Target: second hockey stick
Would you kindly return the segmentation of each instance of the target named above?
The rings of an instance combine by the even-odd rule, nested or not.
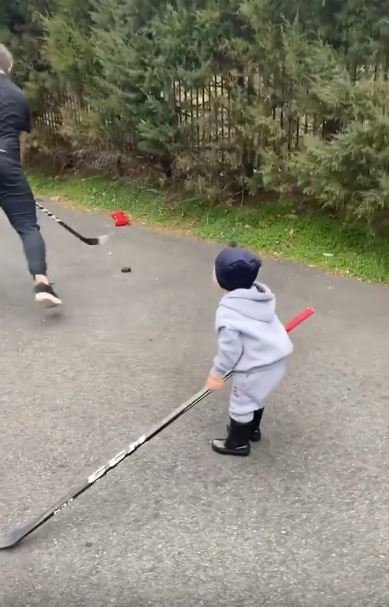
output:
[[[70,233],[84,243],[88,245],[102,245],[106,243],[110,237],[112,233],[96,237],[88,237],[84,236],[70,226],[51,212],[37,201],[36,202],[37,208],[58,224],[60,225]]]

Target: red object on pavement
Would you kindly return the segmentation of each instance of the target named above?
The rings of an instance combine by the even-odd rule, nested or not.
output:
[[[308,307],[299,314],[288,323],[285,327],[287,331],[288,332],[293,331],[297,326],[310,317],[315,314],[315,309],[313,308]]]
[[[130,216],[126,213],[123,211],[116,211],[111,213],[111,217],[113,218],[115,223],[115,227],[120,227],[127,226],[132,224],[132,220]]]

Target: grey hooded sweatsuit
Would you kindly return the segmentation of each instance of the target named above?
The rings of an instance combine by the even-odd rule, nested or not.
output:
[[[216,377],[221,377],[233,370],[233,386],[229,409],[230,417],[241,423],[246,423],[252,420],[254,411],[263,408],[266,397],[275,389],[282,379],[286,370],[286,359],[293,351],[293,345],[275,310],[276,302],[275,296],[266,285],[257,282],[249,289],[239,289],[229,292],[221,299],[216,314],[216,329],[218,337],[218,352],[214,360],[211,374]]]

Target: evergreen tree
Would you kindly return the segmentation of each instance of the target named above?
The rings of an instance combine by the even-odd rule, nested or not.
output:
[[[160,162],[167,176],[171,175],[176,153],[182,142],[184,130],[180,125],[174,86],[176,80],[193,81],[198,76],[201,66],[194,48],[195,39],[192,35],[192,28],[195,24],[195,14],[187,8],[184,2],[178,2],[176,7],[154,2],[142,3],[137,0],[113,0],[109,1],[95,0],[93,15],[93,42],[100,68],[100,72],[95,84],[94,103],[105,118],[105,122],[116,141],[127,137],[130,141],[135,141],[137,149]]]
[[[59,79],[60,85],[63,90],[81,100],[87,96],[97,68],[93,46],[91,39],[91,13],[92,5],[90,0],[78,1],[80,0],[57,0],[57,6],[54,14],[44,20],[47,36],[46,53],[52,67]]]
[[[349,100],[350,120],[346,129],[331,141],[323,141],[316,137],[307,140],[305,149],[297,154],[291,161],[290,168],[292,175],[302,192],[320,203],[320,206],[334,210],[353,220],[363,220],[373,229],[379,227],[379,223],[389,216],[389,116],[386,101],[389,95],[389,88],[387,83],[381,81],[373,85],[364,83],[356,85]]]
[[[58,104],[63,91],[79,100],[85,109],[78,118],[62,110],[63,132],[76,152],[93,144],[93,149],[135,150],[160,163],[168,176],[176,165],[191,186],[214,199],[234,193],[253,193],[265,187],[298,187],[327,206],[332,195],[356,215],[370,218],[383,212],[379,200],[387,201],[384,145],[378,134],[386,132],[387,107],[379,101],[378,89],[387,103],[388,92],[384,81],[389,70],[389,0],[218,0],[84,0],[2,0],[0,7],[0,37],[15,52],[17,81],[28,89],[38,110],[51,98]],[[353,152],[364,183],[357,180],[350,164]],[[204,107],[192,107],[198,89],[204,92]],[[315,133],[314,141],[301,135]],[[363,171],[365,164],[372,179]]]
[[[42,106],[42,102],[47,96],[49,91],[55,88],[49,64],[45,57],[44,50],[44,35],[42,21],[42,16],[48,16],[55,8],[55,0],[2,0],[2,27],[0,31],[1,40],[8,45],[15,58],[14,76],[19,85],[24,87],[30,98],[33,110],[38,111]]]

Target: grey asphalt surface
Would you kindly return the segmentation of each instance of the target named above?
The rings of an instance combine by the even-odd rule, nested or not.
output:
[[[228,391],[213,396],[176,422],[14,550],[0,553],[0,607],[157,607],[284,607],[386,607],[389,603],[389,512],[388,508],[389,424],[389,290],[292,264],[266,261],[261,276],[277,292],[279,316],[286,321],[308,305],[316,306],[317,316],[292,334],[296,349],[287,378],[270,400],[263,420],[264,438],[248,458],[224,458],[211,452],[210,439],[224,434]],[[0,529],[29,521],[201,387],[214,354],[213,318],[218,295],[209,277],[218,246],[139,227],[119,230],[108,247],[87,247],[43,216],[40,222],[48,245],[51,274],[64,301],[62,313],[44,312],[35,307],[18,239],[0,216],[1,257],[0,315],[1,356],[0,375]],[[90,236],[106,232],[110,218],[61,209],[59,214]],[[121,274],[120,268],[131,264],[132,274]]]

